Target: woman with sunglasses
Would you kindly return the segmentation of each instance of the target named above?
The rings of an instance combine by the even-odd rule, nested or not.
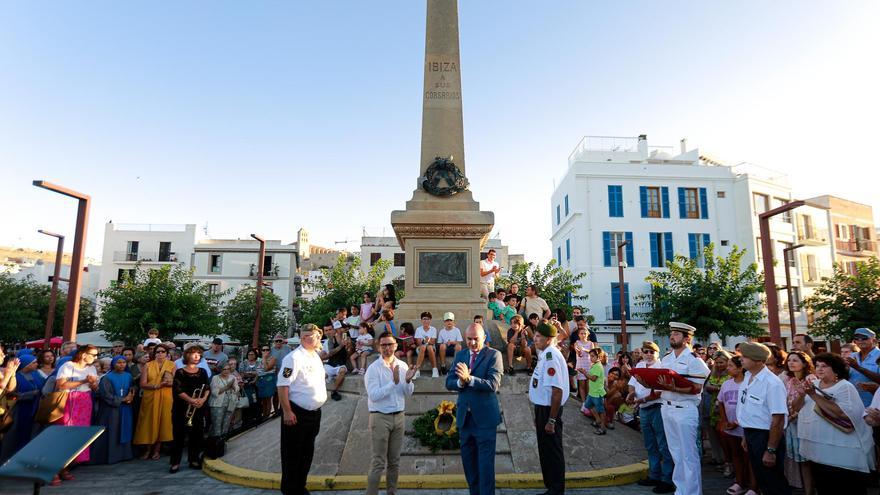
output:
[[[145,451],[141,458],[145,460],[149,458],[157,461],[160,457],[161,442],[169,442],[173,440],[172,416],[173,396],[172,390],[174,374],[176,370],[173,361],[168,358],[168,351],[163,345],[157,345],[153,351],[152,359],[147,363],[140,377],[140,387],[143,392],[133,444],[138,445],[146,445]]]
[[[261,406],[262,417],[265,418],[271,415],[272,411],[272,402],[276,392],[276,380],[277,376],[276,363],[276,359],[272,356],[269,344],[261,346],[261,351],[262,355],[260,360],[263,366],[258,370],[257,385],[257,396]]]
[[[92,413],[92,392],[98,389],[98,378],[94,364],[98,356],[98,351],[95,346],[85,345],[78,348],[73,358],[60,367],[56,376],[56,390],[68,392],[63,415],[63,417],[56,423],[63,426],[90,426]],[[68,470],[64,469],[60,474],[56,475],[51,484],[55,486],[60,485],[62,480],[73,480]],[[74,459],[74,465],[90,461],[90,451],[87,447]]]

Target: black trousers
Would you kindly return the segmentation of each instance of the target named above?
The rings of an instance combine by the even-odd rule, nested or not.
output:
[[[172,414],[172,420],[173,438],[170,455],[170,465],[179,465],[181,461],[184,444],[187,444],[188,462],[192,463],[197,462],[201,462],[201,455],[204,449],[204,413],[207,408],[207,404],[201,408],[196,410],[192,420],[192,427],[187,426],[186,411],[183,407],[179,407],[175,404]]]
[[[281,491],[284,495],[302,495],[307,494],[306,485],[307,477],[313,460],[315,441],[319,431],[321,418],[321,413],[320,409],[313,411],[303,409],[290,402],[291,407],[297,419],[296,425],[288,426],[281,422],[281,437],[280,448],[282,468]]]
[[[548,492],[555,495],[562,495],[565,490],[565,461],[562,443],[563,425],[561,417],[562,406],[558,410],[555,427],[555,433],[551,435],[545,432],[545,426],[550,418],[550,406],[535,405],[534,412],[538,451],[544,485]]]
[[[812,462],[811,465],[815,482],[815,487],[818,494],[822,495],[846,493],[848,495],[863,495],[867,494],[867,488],[870,474]]]
[[[766,467],[763,463],[763,456],[766,451],[769,437],[769,430],[746,428],[744,430],[746,443],[748,448],[748,458],[758,486],[763,495],[790,495],[791,491],[784,473],[784,463],[786,455],[784,436],[777,445],[776,462],[773,467]]]

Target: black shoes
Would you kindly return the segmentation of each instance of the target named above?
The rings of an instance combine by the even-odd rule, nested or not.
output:
[[[514,375],[515,372],[513,368],[511,367],[507,368],[507,369],[505,373],[509,375]]]
[[[335,390],[331,392],[330,396],[334,401],[338,401],[342,399],[342,398],[341,394],[337,391],[336,392]]]
[[[440,370],[440,374],[442,375],[446,375],[447,373],[447,368],[445,366],[441,366]]]
[[[676,487],[672,484],[659,481],[652,491],[655,493],[660,494],[673,493],[676,491]]]
[[[169,472],[170,474],[174,474],[178,472],[180,468],[178,464],[177,466],[172,466],[169,468]]]
[[[655,486],[660,485],[661,481],[649,478],[638,480],[637,485],[642,486]]]

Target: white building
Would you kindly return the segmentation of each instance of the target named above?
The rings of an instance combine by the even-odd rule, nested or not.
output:
[[[103,290],[110,286],[111,282],[120,280],[127,273],[133,273],[137,264],[143,269],[153,269],[168,265],[190,266],[195,240],[195,224],[177,225],[135,224],[117,224],[107,222],[105,229],[99,290]]]
[[[651,270],[662,270],[666,260],[677,254],[698,258],[702,256],[702,247],[713,242],[717,256],[726,256],[734,245],[747,249],[745,264],[758,260],[755,250],[759,235],[757,213],[792,200],[786,176],[748,165],[729,166],[701,154],[698,149],[688,150],[683,139],[678,153],[671,147],[648,147],[647,137],[588,137],[582,139],[570,156],[567,170],[551,197],[552,248],[556,262],[576,273],[586,273],[584,292],[589,296],[587,307],[594,317],[600,343],[615,351],[620,344],[619,325],[620,319],[617,246],[624,241],[630,241],[624,249],[626,310],[631,347],[655,336],[638,318],[637,296],[651,292],[645,279]],[[831,267],[833,256],[830,244],[817,241],[823,228],[827,231],[828,215],[822,210],[800,208],[790,215],[780,215],[771,221],[771,232],[777,251],[777,285],[785,285],[781,248],[799,243],[796,225],[811,225],[809,246],[799,249],[794,273],[800,274],[808,260],[818,276]],[[803,278],[796,275],[792,284],[805,296]],[[786,335],[788,317],[787,308],[781,321]],[[806,320],[801,315],[800,328],[806,328]],[[800,229],[805,238],[808,228]]]
[[[193,263],[195,280],[207,283],[214,293],[229,291],[223,298],[223,302],[231,299],[240,288],[245,285],[256,286],[259,257],[259,242],[252,239],[225,240],[217,239],[209,239],[198,242],[194,247]],[[295,293],[295,285],[297,281],[298,251],[296,244],[285,245],[278,240],[266,240],[266,247],[263,276],[265,288],[279,297],[289,317]]]
[[[405,271],[405,252],[400,248],[397,238],[393,236],[383,237],[363,236],[361,240],[360,258],[361,262],[361,271],[366,273],[381,259],[391,260],[392,265],[386,273],[381,284],[393,283],[398,280],[402,287]],[[513,263],[525,261],[523,255],[508,255],[508,246],[502,244],[501,240],[497,238],[490,238],[483,247],[481,251],[481,259],[485,259],[489,249],[494,249],[496,253],[496,259],[502,270],[501,275],[508,275]]]
[[[30,277],[36,282],[43,285],[51,286],[55,267],[55,263],[41,260],[37,260],[32,264],[17,265],[14,270],[10,270],[12,278],[18,280],[23,280]],[[81,297],[91,300],[92,302],[96,302],[96,295],[99,285],[101,273],[101,265],[93,262],[88,263],[81,278],[82,283],[81,288]],[[70,271],[70,264],[61,264],[60,279],[69,279]],[[58,287],[66,292],[69,290],[67,281],[60,281]]]

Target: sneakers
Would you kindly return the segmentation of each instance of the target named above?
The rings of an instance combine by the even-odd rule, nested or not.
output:
[[[433,368],[432,371],[432,378],[439,378],[439,372],[437,368]]]
[[[413,376],[413,379],[416,379],[420,377],[420,370],[416,370],[416,371]]]
[[[676,491],[676,487],[673,484],[660,481],[651,492],[659,494],[673,493]]]

